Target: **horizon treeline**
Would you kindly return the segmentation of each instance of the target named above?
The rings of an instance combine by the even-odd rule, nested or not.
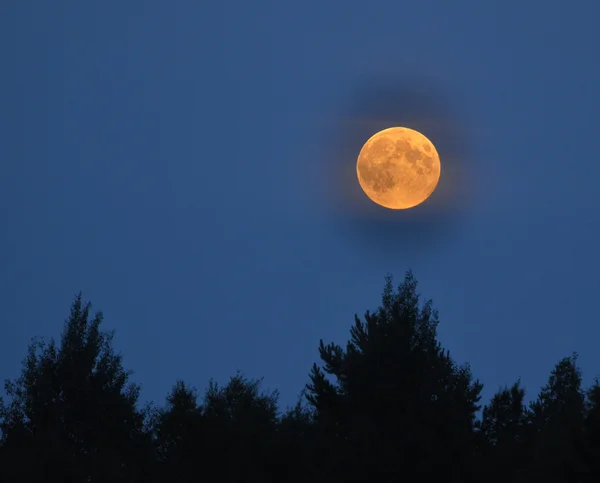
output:
[[[249,379],[239,372],[223,386],[211,380],[203,396],[185,381],[176,381],[163,404],[139,406],[140,387],[131,381],[132,372],[125,369],[112,344],[114,332],[102,331],[102,313],[91,314],[91,304],[76,296],[59,342],[32,339],[19,377],[5,382],[6,400],[0,399],[0,481],[4,483],[63,482],[142,482],[146,483],[225,482],[398,482],[429,475],[447,482],[598,482],[600,474],[600,386],[597,379],[591,387],[582,387],[582,377],[575,353],[558,361],[536,398],[526,406],[524,389],[518,379],[497,392],[485,406],[481,401],[482,383],[474,378],[468,364],[458,365],[437,339],[438,314],[430,300],[421,301],[413,274],[409,270],[398,287],[387,276],[379,308],[354,319],[346,346],[319,341],[320,364],[314,363],[296,406],[280,409],[277,392],[264,392],[259,379]]]

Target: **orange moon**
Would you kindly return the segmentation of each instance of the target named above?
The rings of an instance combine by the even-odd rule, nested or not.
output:
[[[424,202],[434,191],[439,181],[441,170],[440,158],[432,142],[424,135],[414,130],[403,127],[393,127],[378,132],[366,141],[359,154],[356,167],[359,184],[365,193],[373,202],[387,208],[396,210],[412,208]]]

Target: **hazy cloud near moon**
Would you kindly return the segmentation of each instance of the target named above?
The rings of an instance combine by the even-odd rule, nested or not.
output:
[[[427,79],[412,79],[389,76],[372,79],[357,85],[354,95],[341,105],[324,137],[327,185],[325,199],[333,213],[337,227],[360,242],[367,242],[369,247],[390,250],[426,248],[437,241],[442,242],[459,226],[465,209],[471,200],[472,190],[469,182],[471,162],[468,151],[466,121],[460,118],[459,99],[452,99],[452,92],[445,92],[442,85]],[[395,126],[408,127],[424,134],[435,145],[441,160],[441,175],[438,187],[427,201],[413,209],[398,211],[388,210],[373,203],[362,192],[356,177],[356,159],[363,145],[376,131]]]

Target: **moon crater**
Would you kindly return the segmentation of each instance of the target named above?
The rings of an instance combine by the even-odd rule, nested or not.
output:
[[[439,156],[431,141],[422,134],[409,128],[399,127],[392,127],[379,132],[372,136],[365,144],[359,154],[357,162],[357,173],[360,186],[368,197],[376,203],[390,209],[407,209],[419,205],[427,199],[435,189],[439,181],[441,169]]]

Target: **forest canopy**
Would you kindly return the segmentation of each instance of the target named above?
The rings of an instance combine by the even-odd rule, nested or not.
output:
[[[90,303],[76,295],[59,341],[32,339],[18,378],[5,381],[5,397],[0,402],[0,482],[207,482],[406,481],[418,475],[431,475],[450,482],[518,482],[541,478],[548,482],[577,482],[600,476],[600,384],[584,388],[576,354],[559,359],[538,395],[527,405],[521,380],[513,381],[484,403],[481,399],[483,383],[473,377],[469,364],[459,365],[437,339],[439,316],[431,300],[421,300],[414,275],[409,271],[396,287],[391,276],[386,277],[379,308],[354,318],[345,346],[319,340],[320,361],[313,364],[296,406],[281,409],[277,392],[264,392],[261,379],[250,379],[238,372],[222,386],[212,379],[202,396],[186,382],[177,380],[161,405],[139,405],[140,387],[131,381],[132,372],[123,367],[122,358],[112,347],[114,332],[102,330],[103,313],[92,313]]]

